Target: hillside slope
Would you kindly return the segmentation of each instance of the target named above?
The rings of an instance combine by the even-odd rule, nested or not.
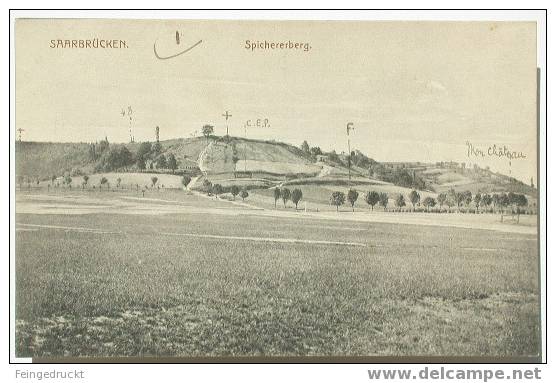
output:
[[[84,172],[91,172],[93,167],[88,155],[88,144],[84,143],[62,143],[40,142],[16,142],[15,148],[16,174],[28,177],[34,179],[48,179],[53,175],[59,175],[66,171],[70,172],[78,168]]]
[[[348,182],[347,160],[345,156],[336,160],[316,161],[315,157],[295,146],[286,143],[231,137],[194,137],[160,141],[160,151],[150,154],[148,167],[144,170],[139,169],[135,159],[142,143],[109,144],[109,150],[127,148],[130,161],[123,168],[102,169],[104,173],[117,171],[145,173],[145,182],[149,183],[150,173],[169,173],[170,169],[157,169],[157,157],[173,154],[177,163],[177,174],[194,171],[204,176],[196,179],[201,182],[205,179],[225,185],[237,184],[242,187],[267,187],[276,184],[335,186],[366,185],[402,186],[409,190],[415,188],[435,193],[446,192],[453,188],[456,192],[468,190],[474,193],[512,192],[521,193],[536,198],[536,189],[510,177],[479,168],[458,168],[452,163],[425,164],[421,163],[379,163],[369,158],[361,167],[355,161],[351,170],[352,180]],[[17,142],[15,147],[16,161],[16,175],[32,180],[48,180],[54,175],[70,174],[76,176],[100,172],[98,165],[101,157],[91,158],[91,144],[85,143]],[[421,183],[421,187],[414,185],[416,179]],[[360,152],[359,157],[366,157]]]

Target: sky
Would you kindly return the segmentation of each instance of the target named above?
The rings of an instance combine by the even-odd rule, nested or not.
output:
[[[240,21],[23,19],[16,22],[16,128],[23,128],[22,140],[64,142],[96,141],[107,136],[110,142],[129,142],[129,115],[120,114],[131,105],[131,129],[136,141],[154,140],[155,127],[160,126],[160,139],[197,136],[204,124],[214,125],[216,135],[225,135],[227,123],[230,134],[252,138],[272,139],[298,145],[304,140],[325,150],[347,151],[346,123],[352,122],[355,129],[350,135],[351,149],[358,149],[379,161],[452,161],[474,163],[528,182],[532,176],[536,185],[536,131],[536,24],[521,22],[444,22]],[[95,38],[125,40],[125,47],[120,49],[51,48],[51,40],[86,40]],[[526,157],[511,161],[497,156],[468,157],[468,142],[486,152],[493,145],[522,153]],[[308,44],[310,49],[247,49],[246,40]],[[159,56],[172,56],[201,41],[192,49],[171,59],[160,60],[154,54],[155,45]],[[257,119],[267,120],[267,126],[255,126]],[[222,116],[227,110],[231,115],[228,121]]]

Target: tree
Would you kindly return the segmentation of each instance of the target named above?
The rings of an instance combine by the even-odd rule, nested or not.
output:
[[[249,194],[246,190],[242,190],[240,194],[240,196],[242,199],[242,201],[244,201],[246,197],[247,198],[249,195]]]
[[[493,194],[492,197],[493,210],[496,211],[500,206],[500,195],[498,194]]]
[[[235,200],[236,196],[240,193],[240,190],[238,186],[233,184],[230,190],[230,191],[232,195],[234,200]]]
[[[109,143],[107,137],[105,137],[105,139],[100,141],[98,144],[98,153],[102,154],[104,152],[109,149]]]
[[[508,195],[509,204],[513,205],[519,212],[519,207],[521,207],[527,205],[527,199],[523,194],[519,194],[511,192]]]
[[[126,168],[134,162],[132,153],[123,145],[119,145],[104,151],[100,158],[100,161],[96,164],[95,169],[97,171],[106,171],[104,172],[115,170],[121,168]]]
[[[83,181],[82,183],[83,189],[85,188],[88,183],[89,179],[89,176],[85,174],[83,177]]]
[[[429,196],[424,199],[423,204],[427,209],[429,212],[430,210],[430,208],[435,206],[436,204],[436,200],[432,197]]]
[[[309,154],[310,154],[310,149],[308,144],[306,140],[304,141],[303,142],[300,147],[303,152]]]
[[[181,181],[183,186],[186,187],[187,187],[187,186],[191,181],[191,177],[190,177],[186,175],[183,176]]]
[[[291,191],[287,188],[283,188],[281,191],[281,197],[283,201],[284,205],[284,207],[286,207],[287,201],[290,199],[291,195]]]
[[[72,180],[71,176],[67,175],[66,175],[64,179],[64,183],[67,184],[70,189],[71,189],[71,186]]]
[[[474,197],[473,200],[474,203],[476,208],[476,211],[478,211],[482,200],[482,196],[481,193],[477,192]]]
[[[528,201],[525,195],[521,194],[518,194],[515,200],[515,202],[517,206],[517,215],[518,213],[517,223],[519,223],[519,219],[521,211],[521,208],[528,205]]]
[[[116,185],[118,189],[120,187],[122,179],[119,177],[118,177],[116,181],[117,181],[117,185]]]
[[[160,169],[166,169],[168,166],[166,158],[164,154],[163,154],[159,156],[157,160],[157,168]]]
[[[410,202],[411,202],[413,207],[413,211],[415,211],[415,205],[420,202],[420,195],[417,191],[413,190],[412,190],[409,195]]]
[[[102,190],[102,185],[104,185],[108,183],[108,179],[106,177],[102,177],[100,181],[99,189]]]
[[[177,162],[174,154],[172,153],[171,152],[168,156],[167,163],[168,168],[172,170],[172,174],[177,168]]]
[[[145,158],[138,158],[136,162],[136,164],[137,168],[141,170],[145,170],[146,168],[146,163],[144,159]]]
[[[297,188],[293,190],[291,194],[291,199],[292,201],[295,205],[296,211],[297,209],[299,201],[302,199],[303,194],[301,190]]]
[[[507,194],[505,193],[501,193],[499,197],[499,205],[504,209],[508,206],[510,202],[509,203],[509,198]]]
[[[491,205],[492,201],[492,196],[486,193],[482,195],[482,200],[481,202],[482,204],[486,211],[486,208]]]
[[[472,191],[467,190],[462,193],[463,195],[462,200],[469,209],[469,206],[473,200],[473,196],[471,192]]]
[[[155,157],[162,152],[162,147],[160,143],[161,142],[155,142],[152,146],[151,154],[153,157],[153,158]]]
[[[203,182],[203,185],[202,190],[208,194],[210,195],[212,192],[212,183],[207,179],[206,178]]]
[[[352,208],[352,211],[354,211],[354,205],[358,198],[359,194],[355,189],[350,189],[347,194],[347,199],[349,202]]]
[[[454,204],[457,205],[459,211],[459,209],[460,205],[463,199],[463,194],[458,192],[456,192],[453,188],[449,190],[448,195],[448,200],[447,202],[450,207],[449,201],[450,202],[451,200],[453,206]]]
[[[54,185],[54,181],[55,182],[57,177],[55,176],[57,175],[52,175],[51,180],[52,185]],[[21,175],[21,179],[20,186],[21,188],[21,185],[23,177]]]
[[[119,147],[118,154],[118,167],[122,167],[127,168],[127,166],[133,164],[133,159],[134,161],[133,155],[125,145],[123,145]]]
[[[223,189],[221,185],[219,184],[214,184],[212,188],[213,195],[214,193],[217,199],[219,197],[217,196],[223,192]]]
[[[158,177],[154,176],[152,176],[151,179],[152,187],[154,188],[158,180]]]
[[[345,202],[345,195],[344,193],[339,191],[334,191],[336,192],[333,192],[330,199],[330,203],[335,206],[336,206],[337,212],[339,211],[339,206],[343,205]]]
[[[508,201],[511,206],[512,204],[512,210],[514,210],[514,206],[515,208],[517,205],[517,196],[519,195],[512,192],[509,192],[508,195]]]
[[[275,208],[276,209],[277,200],[279,200],[281,196],[281,192],[280,188],[276,187],[274,190],[274,194]]]
[[[214,132],[214,127],[210,125],[206,124],[202,127],[202,133],[206,138],[208,143],[209,136],[210,137]]]
[[[374,191],[368,191],[365,196],[365,200],[367,203],[367,204],[371,206],[371,210],[374,210],[374,206],[380,201],[380,196],[378,192]]]
[[[313,156],[322,155],[322,151],[320,147],[311,147],[310,150],[311,155]]]
[[[406,206],[405,199],[403,195],[404,194],[399,194],[395,201],[395,205],[401,210],[401,206],[402,207]]]
[[[512,214],[514,214],[514,210],[517,214],[517,223],[519,223],[519,219],[521,211],[521,207],[526,206],[528,202],[526,197],[522,194],[519,194],[511,192],[507,194],[507,204],[511,204],[512,206]]]
[[[146,159],[150,156],[152,149],[152,144],[149,142],[142,142],[139,147],[136,154],[137,161],[142,160],[144,164]]]
[[[526,196],[522,194],[519,194],[517,198],[516,202],[519,207],[523,207],[528,205],[528,201]]]
[[[437,197],[438,203],[440,207],[441,210],[442,208],[442,207],[447,201],[447,197],[446,193],[439,193]]]
[[[389,199],[388,194],[384,192],[381,192],[379,195],[379,205],[383,207],[384,209],[385,212],[389,201]]]

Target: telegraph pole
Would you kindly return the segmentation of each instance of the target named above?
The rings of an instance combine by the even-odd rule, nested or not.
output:
[[[246,122],[244,126],[245,128],[245,134],[244,151],[244,172],[246,173],[247,158],[246,154],[247,138],[247,128],[248,126]]]
[[[228,121],[227,123],[229,117],[233,117],[232,116],[227,110],[222,116],[224,116],[226,121],[226,134],[227,138],[229,138],[228,123]]]
[[[349,137],[350,130],[354,130],[353,124],[352,122],[348,122],[346,132],[347,130],[348,155],[348,182],[350,185],[351,187],[351,154],[350,139],[350,135]]]

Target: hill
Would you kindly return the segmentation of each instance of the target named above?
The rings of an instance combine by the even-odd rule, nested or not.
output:
[[[53,175],[59,175],[65,172],[74,172],[78,169],[84,172],[92,172],[93,165],[89,159],[87,143],[63,143],[41,142],[16,142],[15,149],[15,165],[16,175],[21,176],[28,177],[32,179],[49,179]]]
[[[536,198],[536,189],[512,178],[477,167],[466,168],[452,162],[431,164],[417,163],[377,162],[357,150],[350,159],[346,154],[324,153],[318,148],[300,148],[286,143],[233,137],[213,137],[199,137],[172,139],[153,144],[145,143],[110,144],[107,140],[94,143],[16,142],[16,174],[30,180],[50,180],[52,176],[70,175],[76,177],[85,174],[134,173],[134,183],[148,184],[152,173],[189,175],[195,180],[190,187],[199,188],[205,179],[226,186],[236,185],[247,188],[266,188],[278,185],[329,187],[358,187],[363,189],[371,187],[392,193],[409,192],[412,188],[435,194],[451,190],[487,193],[512,191]],[[169,163],[170,157],[176,160],[173,168]],[[347,170],[351,162],[351,173]],[[172,185],[180,185],[173,180]]]

